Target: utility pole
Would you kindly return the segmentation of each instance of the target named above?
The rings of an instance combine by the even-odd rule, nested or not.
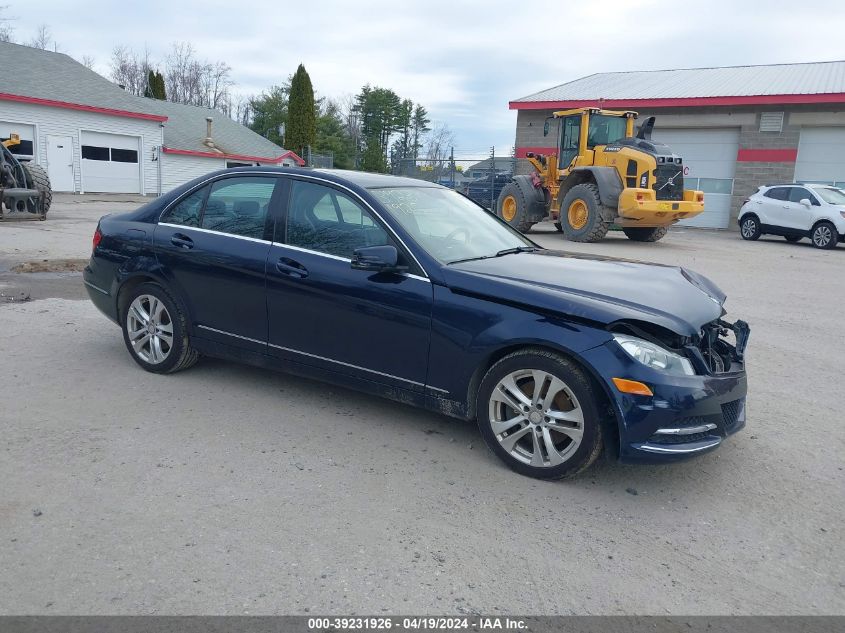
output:
[[[455,190],[455,174],[456,168],[454,160],[454,147],[451,147],[450,152],[450,187]]]
[[[490,169],[491,177],[490,210],[495,212],[494,205],[494,200],[495,178],[495,146],[492,146],[491,149]]]

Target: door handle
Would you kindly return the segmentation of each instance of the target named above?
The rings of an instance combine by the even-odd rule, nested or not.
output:
[[[290,276],[300,278],[304,278],[308,276],[308,271],[303,265],[296,261],[286,257],[282,257],[275,263],[276,270],[281,273]]]
[[[187,236],[180,233],[175,233],[171,238],[171,243],[176,246],[187,250],[193,248],[193,240]]]

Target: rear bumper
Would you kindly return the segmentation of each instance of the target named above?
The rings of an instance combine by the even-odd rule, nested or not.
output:
[[[96,307],[113,322],[118,323],[116,302],[110,290],[103,287],[105,284],[97,278],[90,264],[83,269],[83,281],[89,297]]]
[[[626,227],[664,226],[673,224],[677,221],[694,217],[704,211],[704,203],[696,200],[701,191],[685,190],[683,200],[676,201],[655,199],[655,192],[647,189],[625,189],[620,196],[618,204],[618,217],[615,222],[621,226]]]
[[[744,428],[746,421],[747,378],[744,370],[715,375],[673,376],[652,370],[626,357],[620,349],[617,354],[612,343],[588,351],[584,357],[603,375],[619,424],[619,461],[634,463],[662,463],[682,460],[714,450],[729,436]],[[654,396],[639,396],[619,392],[611,380],[613,376],[626,378],[643,382],[652,389]]]

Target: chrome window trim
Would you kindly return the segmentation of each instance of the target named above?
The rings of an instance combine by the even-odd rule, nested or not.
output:
[[[274,344],[268,343],[270,347],[302,355],[356,369],[397,380],[418,386],[425,387],[425,384],[412,380],[404,378],[387,373],[362,367],[357,365],[302,351]]]
[[[306,248],[279,242],[273,242],[272,245],[281,248],[288,248],[297,251],[328,258],[349,263],[351,263],[352,259]],[[429,278],[409,273],[401,273],[402,277],[412,278],[431,283]]]
[[[253,242],[261,243],[271,245],[271,241],[231,233],[204,228],[173,224],[165,222],[159,222],[157,226],[163,226],[183,230],[196,231],[209,234],[225,236]]]
[[[405,249],[423,273],[426,278],[431,278],[425,269],[408,246],[398,235],[390,225],[370,204],[354,191],[341,183],[308,174],[296,174],[285,172],[251,171],[253,172],[239,172],[235,174],[217,174],[202,181],[194,187],[166,205],[160,214],[156,224],[180,227],[183,225],[177,225],[161,222],[163,215],[168,212],[170,208],[194,192],[211,182],[229,177],[268,176],[293,180],[301,178],[339,187],[355,197],[382,222],[393,236]],[[227,236],[232,234],[223,233]]]
[[[427,384],[427,389],[447,394],[451,393],[449,391],[444,389],[435,387],[428,385]]]

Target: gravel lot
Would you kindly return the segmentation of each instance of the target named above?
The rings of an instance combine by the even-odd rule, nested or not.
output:
[[[649,468],[602,462],[575,481],[544,483],[515,475],[488,452],[474,426],[319,383],[209,359],[184,373],[165,378],[140,371],[125,351],[119,331],[84,299],[78,273],[2,273],[31,258],[87,258],[95,220],[107,210],[132,208],[138,201],[58,199],[48,222],[0,225],[0,292],[29,292],[35,302],[0,301],[0,562],[0,614],[377,614],[381,613],[684,614],[845,614],[845,581],[842,380],[845,369],[841,348],[845,246],[827,252],[773,238],[745,244],[736,234],[676,229],[658,245],[634,244],[616,235],[600,244],[573,244],[548,231],[532,235],[546,246],[689,266],[713,279],[727,292],[729,315],[751,323],[749,426],[716,452],[683,464]]]

